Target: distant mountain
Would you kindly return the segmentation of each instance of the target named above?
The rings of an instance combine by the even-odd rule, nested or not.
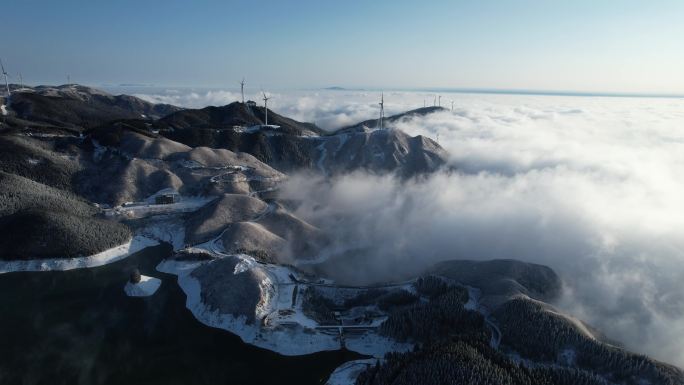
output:
[[[315,160],[315,168],[326,174],[337,174],[360,169],[377,173],[395,172],[406,177],[433,172],[447,163],[448,153],[434,141],[424,136],[418,136],[412,137],[402,131],[393,129],[381,130],[342,130],[333,135],[323,137],[318,140],[312,155]]]
[[[238,102],[219,107],[212,106],[199,109],[187,109],[176,112],[161,119],[160,123],[175,129],[232,129],[236,126],[248,127],[265,124],[265,107],[251,106]],[[279,132],[291,135],[317,135],[325,132],[312,123],[299,122],[268,110],[268,124],[280,126]]]
[[[418,116],[424,116],[433,113],[443,111],[447,111],[447,109],[440,107],[425,107],[412,110],[402,113],[390,116],[383,119],[383,125],[385,126],[390,125],[398,121]],[[370,119],[339,129],[334,133],[361,132],[366,132],[377,127],[379,123],[379,119]]]
[[[363,88],[352,88],[337,86],[332,86],[328,87],[322,88],[323,90],[338,91],[365,91],[365,89]]]
[[[14,90],[10,99],[9,108],[12,112],[13,118],[20,120],[47,124],[55,126],[81,130],[94,127],[116,119],[156,119],[180,110],[180,108],[165,104],[154,104],[129,95],[112,95],[100,90],[80,85],[21,87],[13,85]]]
[[[263,107],[251,107],[237,102],[221,107],[209,107],[197,110],[182,110],[157,121],[156,126],[162,135],[190,146],[206,146],[250,153],[265,163],[285,172],[304,168],[330,175],[361,169],[376,173],[395,172],[407,176],[434,171],[446,163],[448,155],[437,143],[423,136],[411,137],[398,130],[374,130],[368,126],[375,127],[374,121],[370,120],[337,131],[333,134],[324,134],[321,129],[312,124],[298,122],[269,111],[269,124],[279,125],[280,128],[264,127],[246,131],[243,127],[262,125]],[[425,108],[386,118],[389,124],[407,116],[432,113],[440,108]]]

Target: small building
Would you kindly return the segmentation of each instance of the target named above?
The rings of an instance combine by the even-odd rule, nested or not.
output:
[[[250,100],[249,99],[246,103],[247,106],[251,108],[252,107],[256,107],[257,105],[258,104],[254,101]]]
[[[179,194],[173,193],[168,193],[166,194],[162,194],[155,197],[155,203],[158,204],[172,204],[176,203],[180,201],[180,197]]]

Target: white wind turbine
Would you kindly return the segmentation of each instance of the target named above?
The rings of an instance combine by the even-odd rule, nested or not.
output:
[[[241,87],[242,101],[243,105],[245,103],[244,96],[244,89],[245,81],[244,76],[242,80],[240,83]]]
[[[268,112],[267,103],[270,98],[271,97],[267,97],[264,91],[262,90],[263,97],[265,110],[265,125],[268,125]]]
[[[381,100],[379,104],[380,106],[379,126],[379,130],[383,128],[384,108],[384,93],[381,93]]]
[[[4,67],[4,63],[3,65],[1,60],[0,58],[0,66],[2,70],[2,74],[4,77],[8,97],[12,95],[11,94],[8,82],[8,75]]]
[[[443,96],[439,95],[438,98],[439,102],[438,100],[438,106],[441,107],[441,97]]]

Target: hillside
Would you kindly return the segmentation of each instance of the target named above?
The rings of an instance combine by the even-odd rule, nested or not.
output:
[[[322,135],[322,131],[311,124],[292,121],[269,111],[269,123],[282,126],[278,128],[266,127],[254,130],[246,130],[234,126],[250,126],[263,124],[260,107],[250,109],[241,103],[233,103],[222,107],[209,107],[198,110],[183,110],[161,119],[156,125],[161,135],[193,147],[204,146],[250,153],[260,160],[283,172],[307,169],[329,175],[361,170],[376,173],[394,172],[407,177],[432,172],[446,164],[448,155],[436,142],[422,136],[412,137],[398,130],[374,130],[366,127],[375,121],[362,122],[354,126],[339,130],[330,135]],[[417,114],[428,114],[439,110],[439,108],[426,108],[387,118],[388,123]]]
[[[385,117],[383,120],[383,126],[387,127],[399,121],[416,117],[424,116],[433,113],[443,111],[447,111],[447,109],[442,107],[424,107]],[[338,129],[334,132],[335,134],[364,131],[368,131],[377,127],[379,122],[377,118],[367,120],[348,126]]]
[[[555,300],[561,292],[561,281],[557,274],[547,266],[521,262],[516,260],[495,260],[482,262],[465,260],[452,260],[438,263],[427,271],[427,273],[443,276],[473,287],[477,287],[481,292],[482,296],[481,301],[489,306],[494,307],[520,294],[547,301]]]
[[[420,341],[420,346],[411,352],[388,354],[383,362],[370,367],[356,379],[356,385],[403,384],[442,384],[446,383],[543,385],[674,384],[684,384],[684,372],[672,366],[624,350],[601,341],[593,336],[582,323],[564,314],[547,304],[513,292],[510,287],[495,282],[514,282],[515,291],[532,293],[551,299],[556,295],[560,281],[552,270],[543,266],[508,260],[480,261],[445,261],[430,270],[454,280],[455,286],[451,286],[433,276],[424,277],[422,286],[429,289],[431,300],[393,312],[381,327],[381,331],[396,338]],[[485,284],[481,293],[485,297],[509,298],[481,313],[491,315],[484,317],[474,310],[483,305],[482,298],[472,296],[479,291],[465,290],[459,285]],[[495,283],[487,286],[486,277],[491,275]]]
[[[79,85],[63,85],[55,87],[50,86],[26,87],[13,93],[9,107],[13,116],[23,120],[48,124],[59,127],[66,127],[79,130],[91,128],[116,119],[157,119],[180,109],[174,106],[168,105],[153,104],[132,96],[124,95],[112,95],[96,89]]]
[[[211,106],[200,109],[186,109],[171,114],[161,119],[160,123],[175,129],[186,129],[190,128],[197,129],[231,129],[235,126],[242,126],[247,127],[265,124],[265,108],[258,106],[254,107],[238,102],[234,102],[220,107]],[[318,135],[325,132],[313,124],[301,122],[282,116],[269,109],[268,114],[269,125],[275,125],[280,126],[279,132],[290,135]]]
[[[92,255],[123,243],[131,238],[131,232],[127,227],[119,223],[94,217],[100,211],[84,200],[69,192],[53,188],[16,175],[0,172],[0,259],[9,260],[22,260],[52,258],[65,258]]]

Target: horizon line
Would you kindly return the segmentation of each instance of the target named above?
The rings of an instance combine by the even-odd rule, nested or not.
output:
[[[565,96],[600,97],[636,97],[659,98],[684,98],[684,93],[646,92],[627,92],[605,91],[585,91],[528,89],[510,88],[451,87],[389,87],[385,88],[377,87],[355,87],[351,88],[331,86],[327,87],[313,88],[316,89],[345,91],[393,91],[426,92],[435,93],[440,92],[451,93],[474,94],[492,94],[515,95]]]
[[[340,91],[368,91],[379,92],[383,91],[426,92],[435,93],[439,92],[467,94],[523,95],[595,97],[662,98],[680,99],[684,98],[684,93],[652,92],[585,91],[569,90],[554,90],[510,88],[470,87],[376,87],[352,86],[348,87],[342,86],[318,86],[314,87],[272,87],[276,90],[300,90],[304,91],[315,90]],[[217,90],[222,89],[232,89],[235,87],[225,86],[201,86],[179,85],[168,85],[125,83],[116,84],[108,83],[71,83],[91,87],[116,88],[176,88]],[[52,85],[43,83],[35,85],[23,84],[28,87],[49,86],[60,87],[68,84],[58,84]],[[16,82],[8,85],[20,86]]]

